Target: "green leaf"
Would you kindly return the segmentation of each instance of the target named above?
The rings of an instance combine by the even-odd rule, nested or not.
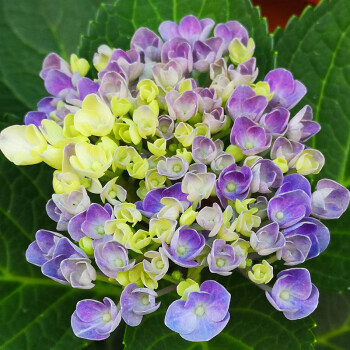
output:
[[[212,340],[206,343],[193,343],[185,341],[176,333],[167,328],[164,324],[164,320],[166,308],[171,302],[179,297],[174,294],[162,297],[162,305],[159,310],[145,317],[140,326],[136,327],[127,327],[124,340],[125,350],[152,350],[165,349],[177,350],[186,349],[190,350],[197,349],[211,350],[220,349],[249,350],[269,350],[273,349],[284,350],[313,350],[314,337],[311,330],[315,325],[311,318],[295,321],[290,321],[285,318],[282,313],[275,310],[267,301],[264,292],[235,272],[231,277],[222,278],[218,281],[225,286],[231,294],[230,315],[230,321],[224,330]]]
[[[55,225],[48,217],[45,210],[45,205],[52,192],[51,182],[52,172],[50,168],[44,165],[25,167],[16,166],[10,163],[1,155],[0,160],[0,180],[2,185],[0,195],[0,341],[0,350],[34,349],[47,350],[82,349],[89,345],[87,341],[74,337],[70,327],[70,317],[79,299],[95,297],[101,299],[105,296],[118,297],[121,290],[110,285],[97,284],[92,291],[80,291],[56,283],[42,275],[39,268],[26,262],[24,254],[28,246],[34,239],[35,232],[41,228],[55,230]],[[16,122],[20,123],[21,119],[13,115],[1,119],[0,129]]]
[[[221,0],[211,1],[207,0],[171,0],[167,1],[161,0],[119,0],[113,5],[102,4],[99,10],[95,21],[90,23],[87,35],[82,37],[81,47],[79,51],[80,55],[90,59],[91,60],[99,45],[103,44],[107,44],[112,47],[116,47],[126,49],[130,48],[130,39],[137,28],[144,26],[156,31],[160,23],[165,20],[173,20],[178,21],[184,16],[188,14],[193,14],[200,18],[210,17],[214,19],[217,23],[235,19],[239,21],[246,27],[256,43],[256,52],[257,62],[259,69],[261,78],[273,67],[274,63],[272,48],[272,38],[267,31],[267,24],[266,19],[260,18],[259,10],[253,6],[249,0],[237,0],[233,1]]]
[[[54,51],[66,58],[76,49],[81,33],[85,30],[89,20],[94,16],[96,7],[99,1],[87,0],[72,0],[68,1],[62,0],[18,0],[14,1],[0,0],[0,91],[0,115],[6,112],[22,115],[29,109],[35,109],[38,100],[46,95],[43,82],[39,76],[42,61],[47,53]]]
[[[325,0],[315,9],[309,7],[300,18],[292,18],[284,32],[280,30],[276,35],[276,48],[278,52],[278,66],[287,68],[300,80],[307,86],[308,92],[302,103],[312,105],[314,112],[314,119],[320,123],[322,127],[321,132],[312,138],[311,147],[321,150],[325,156],[326,162],[324,169],[317,178],[323,177],[333,179],[348,187],[350,186],[350,82],[350,2],[346,0],[329,1]],[[338,291],[345,290],[349,287],[350,275],[350,213],[348,212],[339,220],[325,222],[331,232],[331,242],[329,248],[319,257],[310,261],[307,265],[311,270],[313,281],[321,288]]]
[[[314,313],[313,316],[317,323],[317,328],[315,328],[314,332],[317,338],[316,350],[346,350],[349,348],[350,338],[350,294],[346,293],[342,294],[321,293],[320,298],[321,303]]]

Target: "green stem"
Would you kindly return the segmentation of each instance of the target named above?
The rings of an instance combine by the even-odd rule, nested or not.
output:
[[[276,255],[273,255],[273,256],[266,260],[269,264],[273,264],[274,262],[278,260]]]
[[[157,292],[158,297],[162,297],[161,296],[169,293],[175,290],[177,286],[178,285],[173,284],[171,285],[166,287],[158,291]]]

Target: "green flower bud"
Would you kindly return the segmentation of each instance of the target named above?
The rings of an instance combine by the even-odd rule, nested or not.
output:
[[[93,240],[89,237],[85,236],[79,240],[79,247],[89,256],[93,256],[94,254],[93,246],[92,245]]]
[[[249,38],[248,42],[246,47],[239,38],[234,38],[231,42],[229,46],[229,55],[232,62],[237,65],[244,62],[248,60],[253,56],[255,48],[255,44],[253,39]]]
[[[272,161],[281,169],[282,173],[284,173],[288,172],[289,168],[288,166],[288,162],[283,158],[280,157],[276,158]]]
[[[176,126],[176,128],[174,134],[176,138],[184,147],[188,147],[192,145],[193,140],[195,136],[193,127],[187,123],[181,122]]]
[[[114,116],[118,117],[122,117],[126,115],[130,110],[132,106],[131,102],[125,98],[118,99],[116,96],[113,96],[111,102],[111,109]]]
[[[145,80],[141,80],[137,85],[137,88],[140,92],[140,96],[141,100],[147,103],[151,102],[158,96],[159,92],[157,85],[153,81],[148,79],[143,79]]]
[[[190,164],[192,161],[192,153],[185,148],[179,148],[177,149],[176,150],[176,155],[182,158],[187,162]]]
[[[191,205],[181,216],[180,219],[180,226],[184,225],[188,225],[188,226],[192,224],[195,220],[198,213],[199,212],[194,211]]]
[[[237,162],[241,161],[244,157],[244,154],[243,154],[241,149],[236,145],[229,145],[226,149],[225,151],[233,156],[236,162]]]
[[[261,264],[255,264],[248,273],[250,280],[257,284],[266,284],[272,280],[273,276],[273,267],[265,260],[263,260]]]
[[[127,167],[127,170],[130,176],[137,179],[144,179],[147,171],[149,170],[148,160],[145,158],[146,159],[142,159],[140,156],[140,159],[135,161],[134,163],[130,163]]]
[[[90,68],[90,65],[87,60],[83,58],[79,58],[76,54],[72,54],[70,57],[70,67],[72,72],[78,72],[81,76],[85,76],[88,72]]]
[[[145,186],[148,192],[156,188],[166,187],[164,185],[164,184],[167,178],[163,175],[160,175],[157,171],[157,169],[153,169],[147,171],[145,179]]]
[[[147,143],[148,148],[150,152],[156,156],[161,156],[166,154],[166,140],[164,139],[157,139],[154,143],[148,142]]]
[[[265,96],[268,100],[269,101],[271,101],[274,95],[274,92],[272,92],[271,93],[269,84],[266,82],[260,81],[255,84],[253,84],[251,85],[256,94],[259,95]]]
[[[320,151],[312,149],[307,149],[302,152],[295,165],[297,172],[302,175],[318,174],[321,170],[322,169],[325,162],[325,159],[323,155]]]

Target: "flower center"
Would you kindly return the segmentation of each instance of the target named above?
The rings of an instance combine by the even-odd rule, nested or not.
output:
[[[109,195],[112,199],[116,198],[117,195],[115,191],[111,190],[109,193]]]
[[[236,185],[232,182],[230,182],[226,184],[226,189],[228,192],[232,192],[235,191],[236,187]]]
[[[104,228],[101,224],[100,226],[98,226],[96,230],[99,235],[103,235],[105,233]]]
[[[290,298],[290,292],[288,290],[283,290],[280,294],[279,296],[281,297],[279,298],[285,301],[288,301]]]
[[[205,313],[205,309],[202,305],[198,305],[195,309],[195,312],[196,316],[202,317]]]
[[[221,258],[217,258],[216,261],[216,263],[217,267],[221,268],[221,267],[225,266],[226,263],[225,259]]]
[[[186,253],[187,249],[184,245],[180,245],[176,248],[178,249],[176,250],[179,255],[182,256]]]
[[[244,146],[246,149],[250,149],[254,147],[254,144],[251,142],[246,142]]]
[[[154,180],[151,181],[152,185],[155,187],[159,185],[159,182],[158,181],[154,179]]]
[[[282,211],[278,211],[275,216],[277,220],[282,220],[284,217],[284,213]]]
[[[158,261],[156,264],[157,269],[161,269],[165,266],[164,265],[162,261]]]
[[[110,313],[105,313],[102,318],[104,322],[108,322],[111,321],[111,317]]]
[[[149,305],[149,300],[148,295],[143,295],[141,298],[141,303],[144,305]]]
[[[175,164],[172,168],[173,171],[177,173],[181,171],[182,168],[180,164]]]
[[[168,130],[168,126],[165,125],[161,127],[162,134],[163,132],[165,134]]]
[[[122,259],[118,258],[116,258],[113,263],[114,263],[114,266],[119,267],[125,266],[124,265],[124,263]]]
[[[99,161],[94,161],[91,166],[91,168],[93,171],[97,171],[97,170],[101,169],[102,165]]]

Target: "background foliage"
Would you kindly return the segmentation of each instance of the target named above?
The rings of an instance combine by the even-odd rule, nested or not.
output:
[[[313,106],[315,119],[321,123],[323,130],[313,139],[312,146],[321,150],[326,156],[325,170],[319,175],[334,179],[350,187],[349,161],[350,157],[350,35],[350,4],[347,0],[323,1],[316,9],[308,8],[300,18],[292,18],[285,30],[279,30],[273,35],[268,34],[266,20],[260,18],[258,9],[254,8],[248,0],[120,0],[113,4],[99,4],[99,0],[20,0],[12,1],[0,0],[0,128],[22,122],[24,113],[36,107],[36,102],[45,95],[42,82],[38,75],[42,60],[48,52],[54,51],[66,58],[79,47],[79,54],[90,59],[99,44],[103,43],[126,49],[133,33],[138,26],[147,26],[155,30],[160,22],[166,19],[178,20],[189,12],[200,17],[211,17],[219,22],[235,19],[240,21],[246,26],[257,45],[256,54],[262,79],[269,69],[278,66],[290,69],[308,88],[308,94],[302,102]],[[121,327],[107,342],[92,344],[74,337],[70,328],[70,316],[77,300],[88,297],[101,298],[106,295],[117,298],[120,292],[118,288],[100,283],[90,292],[79,292],[57,284],[41,276],[39,270],[25,262],[24,253],[38,228],[55,229],[51,221],[46,217],[45,204],[51,193],[51,173],[46,166],[16,167],[1,157],[0,162],[0,300],[0,350],[37,349],[120,349],[125,330]],[[290,322],[269,305],[261,291],[249,284],[236,274],[221,281],[232,292],[231,321],[223,333],[208,344],[187,343],[163,326],[164,308],[145,318],[142,325],[136,328],[126,327],[124,342],[126,350],[151,349],[209,349],[230,348],[239,350],[253,349],[304,350],[347,349],[350,339],[350,299],[348,290],[350,285],[350,215],[349,210],[338,223],[327,223],[331,230],[331,245],[320,257],[306,264],[312,271],[313,280],[321,290],[320,305],[311,318]],[[164,304],[170,303],[171,298],[165,298]],[[312,331],[318,340],[315,346]],[[80,41],[79,35],[86,32]]]

